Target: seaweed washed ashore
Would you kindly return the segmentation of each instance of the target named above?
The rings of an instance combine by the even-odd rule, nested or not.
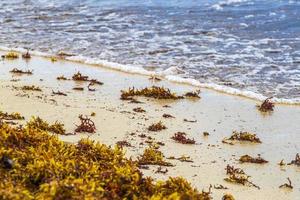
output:
[[[68,144],[61,141],[55,136],[51,135],[44,131],[30,126],[14,128],[4,123],[0,123],[0,143],[1,147],[0,152],[0,178],[7,181],[1,181],[0,186],[0,196],[5,199],[92,199],[160,199],[164,198],[169,199],[192,199],[207,200],[211,199],[209,193],[196,191],[184,178],[170,178],[165,181],[160,181],[156,183],[149,177],[145,178],[142,174],[138,167],[138,163],[124,157],[124,152],[118,146],[111,148],[103,144],[93,142],[87,139],[82,139],[76,144]]]

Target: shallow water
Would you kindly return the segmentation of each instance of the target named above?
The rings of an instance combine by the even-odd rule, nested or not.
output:
[[[191,0],[181,1],[177,0],[165,1],[155,0],[142,2],[135,0],[118,1],[106,0],[38,0],[1,0],[0,5],[0,45],[8,47],[22,47],[50,53],[55,53],[61,50],[89,57],[125,64],[143,67],[148,70],[161,71],[175,66],[183,71],[180,76],[193,78],[205,83],[215,83],[247,91],[251,91],[268,96],[274,96],[280,98],[300,98],[300,1],[260,0]]]

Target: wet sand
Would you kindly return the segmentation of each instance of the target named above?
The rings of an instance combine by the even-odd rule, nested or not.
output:
[[[226,190],[212,189],[212,197],[220,200],[223,194],[230,193],[237,199],[297,199],[300,195],[300,168],[293,165],[279,167],[278,163],[283,159],[287,163],[294,159],[296,153],[300,153],[300,106],[275,105],[275,111],[269,114],[264,115],[257,110],[256,106],[259,102],[241,97],[228,95],[201,88],[201,99],[161,100],[138,98],[143,104],[136,104],[120,100],[120,91],[132,86],[139,88],[155,85],[168,87],[179,95],[199,89],[188,85],[178,84],[166,81],[152,82],[147,76],[133,75],[94,66],[60,60],[53,62],[49,58],[34,57],[27,61],[21,59],[0,61],[0,110],[6,112],[20,112],[28,120],[33,116],[38,116],[50,122],[59,121],[64,123],[68,133],[73,132],[79,122],[78,115],[89,115],[95,111],[96,116],[90,118],[95,122],[97,130],[96,134],[79,134],[67,136],[58,136],[63,140],[69,142],[76,142],[83,136],[110,145],[115,145],[116,141],[127,140],[133,147],[125,147],[127,155],[136,158],[148,146],[144,139],[139,137],[140,134],[144,134],[166,144],[160,148],[166,157],[190,156],[193,162],[181,162],[177,160],[169,160],[175,167],[169,167],[166,174],[154,173],[159,166],[152,166],[147,170],[143,170],[144,173],[157,179],[164,179],[170,176],[182,176],[186,178],[196,187],[200,190],[208,190],[210,184],[215,185],[219,184],[230,188]],[[228,183],[223,179],[227,177],[225,169],[227,164],[242,168],[249,175],[252,182],[261,187],[261,189]],[[234,130],[254,132],[261,139],[262,144],[237,143],[234,145],[222,144],[223,138],[229,137]],[[62,75],[69,78],[77,71],[103,82],[103,86],[95,86],[96,92],[88,91],[87,82],[59,81],[55,78]],[[195,145],[188,145],[176,143],[170,138],[178,131],[185,132],[197,141]],[[255,157],[259,154],[270,163],[262,165],[256,164],[240,164],[238,160],[244,153]],[[152,124],[161,121],[166,125],[167,129],[159,132],[148,132],[147,127]],[[25,92],[15,88],[25,85],[35,85],[41,88],[43,92]],[[15,75],[8,72],[16,67],[23,70],[33,69],[33,75]],[[279,189],[279,185],[286,183],[287,176],[291,179],[294,189]],[[52,96],[52,91],[66,92],[67,96]],[[147,112],[143,113],[137,113],[132,110],[137,107],[141,107]],[[165,114],[172,114],[175,118],[166,119],[161,116]],[[84,87],[84,91],[73,91],[72,87]],[[194,123],[183,121],[185,119],[198,121]],[[210,132],[208,137],[203,136],[204,131]],[[18,78],[17,82],[10,81]],[[171,107],[163,107],[167,104]]]

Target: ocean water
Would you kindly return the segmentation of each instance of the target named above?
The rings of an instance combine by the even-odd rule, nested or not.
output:
[[[210,86],[225,91],[263,98],[269,96],[274,96],[279,102],[281,98],[288,102],[299,102],[300,96],[300,0],[147,0],[143,1],[133,0],[0,0],[0,46],[11,48],[29,48],[36,51],[53,54],[62,51],[75,54],[82,58],[93,60],[99,62],[103,65],[117,65],[126,71],[126,66],[133,66],[141,72],[150,73],[154,71],[159,74],[170,75],[169,80],[177,80],[176,77],[189,78],[187,82]]]

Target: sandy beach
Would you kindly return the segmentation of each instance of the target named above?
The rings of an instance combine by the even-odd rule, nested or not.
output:
[[[60,59],[54,62],[47,58],[35,56],[28,60],[20,58],[13,60],[4,60],[0,62],[0,110],[4,112],[18,112],[25,116],[25,121],[17,122],[22,124],[33,116],[38,116],[49,122],[58,121],[64,123],[67,133],[73,133],[79,121],[78,115],[90,116],[94,111],[95,115],[90,117],[95,123],[96,129],[95,134],[81,133],[58,137],[62,140],[71,143],[76,143],[82,138],[88,138],[105,144],[114,146],[118,141],[127,141],[132,146],[124,148],[127,157],[137,158],[149,144],[149,140],[164,143],[159,148],[166,158],[188,156],[191,162],[182,162],[175,159],[166,159],[174,165],[173,167],[162,167],[162,170],[168,169],[166,173],[155,173],[159,166],[151,166],[147,169],[141,169],[145,175],[153,177],[157,180],[164,180],[169,177],[180,176],[185,177],[196,189],[208,191],[211,184],[211,196],[215,199],[221,199],[224,194],[230,193],[237,199],[298,199],[300,192],[300,166],[292,165],[279,166],[278,163],[283,159],[285,163],[291,162],[300,151],[300,125],[299,121],[300,107],[296,105],[284,105],[276,104],[273,112],[265,114],[261,113],[256,107],[260,102],[238,96],[228,95],[211,90],[162,80],[160,81],[151,80],[146,76],[125,73],[85,64],[67,61]],[[199,90],[201,98],[187,98],[175,100],[160,100],[142,97],[136,98],[143,103],[132,103],[120,99],[121,90],[126,90],[130,87],[141,88],[153,86],[164,86],[179,95]],[[227,182],[223,179],[227,177],[225,168],[228,164],[242,169],[250,176],[250,180],[261,189]],[[244,131],[255,133],[262,143],[256,144],[235,141],[233,145],[222,143],[222,139],[230,137],[233,131]],[[96,85],[92,87],[96,91],[89,91],[86,82],[78,82],[71,80],[56,80],[60,75],[69,78],[78,72],[104,83],[103,85]],[[246,154],[255,157],[259,154],[269,162],[265,164],[245,163],[240,163],[239,158]],[[185,132],[189,138],[193,138],[197,144],[180,144],[170,138],[177,132]],[[158,132],[154,132],[147,130],[150,125],[161,121],[167,128]],[[32,75],[17,75],[9,72],[14,68],[25,70],[34,70]],[[24,91],[19,88],[25,85],[34,85],[40,87],[43,91]],[[293,189],[278,187],[287,182],[288,176],[292,182]],[[56,91],[64,92],[67,96],[52,95]],[[132,110],[140,106],[146,112],[136,112]],[[73,87],[83,87],[84,91],[74,91]],[[163,118],[164,114],[171,114],[175,118]],[[224,186],[229,189],[216,189],[218,185]],[[208,132],[209,136],[204,136],[202,132]],[[141,134],[145,134],[146,138],[140,137]],[[1,56],[7,52],[0,52]],[[146,139],[149,135],[152,139]]]

